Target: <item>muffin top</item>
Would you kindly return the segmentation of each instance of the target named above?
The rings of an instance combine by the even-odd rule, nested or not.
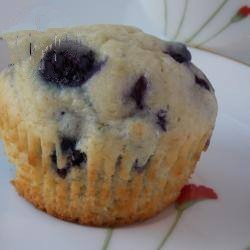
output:
[[[143,166],[153,153],[160,139],[172,133],[187,135],[198,134],[202,135],[213,128],[217,112],[217,104],[213,87],[205,76],[191,61],[191,55],[185,45],[178,43],[167,42],[147,34],[138,29],[133,27],[114,25],[95,25],[64,29],[50,29],[45,32],[29,31],[8,34],[4,35],[10,48],[13,65],[2,72],[0,78],[1,90],[9,89],[7,94],[14,111],[21,114],[20,119],[30,126],[36,126],[38,133],[49,134],[55,141],[59,139],[62,151],[65,142],[75,144],[79,150],[86,152],[91,138],[106,135],[117,138],[121,141],[124,147],[130,146],[135,152],[138,165]]]

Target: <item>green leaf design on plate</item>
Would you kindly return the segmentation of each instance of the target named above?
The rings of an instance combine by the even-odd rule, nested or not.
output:
[[[196,45],[195,46],[195,47],[199,47],[210,41],[216,37],[229,27],[231,24],[236,23],[248,17],[248,13],[247,15],[243,15],[240,11],[242,9],[239,9],[229,21],[220,29],[214,34],[208,38],[201,42]]]
[[[172,234],[178,223],[182,215],[184,210],[177,210],[175,218],[170,228],[157,248],[157,250],[162,250],[163,247]]]
[[[189,0],[185,0],[184,8],[183,11],[181,19],[177,29],[176,33],[173,38],[172,40],[176,40],[179,35],[185,19],[187,11],[188,4]]]
[[[183,187],[178,198],[177,199],[175,204],[176,214],[175,218],[167,232],[157,248],[157,250],[161,250],[174,231],[182,215],[185,210],[191,207],[195,204],[201,201],[203,201],[209,199],[217,199],[218,197],[214,190],[208,187],[202,185],[198,186],[194,184],[188,184]]]
[[[104,241],[103,243],[102,250],[108,250],[109,245],[112,237],[113,231],[113,229],[112,228],[108,228],[106,232],[106,236]]]
[[[186,43],[190,43],[195,37],[197,37],[198,34],[209,24],[220,11],[228,1],[229,0],[224,0],[217,8],[208,18],[195,33],[185,40]]]
[[[164,25],[164,33],[166,36],[167,33],[167,31],[168,27],[167,29],[168,23],[168,14],[167,13],[168,9],[168,5],[167,0],[163,0],[164,8],[164,22],[165,20]]]

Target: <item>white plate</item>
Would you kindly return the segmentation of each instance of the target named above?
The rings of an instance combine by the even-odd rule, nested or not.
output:
[[[191,50],[193,55],[193,62],[203,69],[215,87],[219,105],[219,111],[216,126],[211,144],[208,152],[203,155],[191,182],[210,186],[214,188],[219,196],[218,201],[205,201],[197,204],[185,212],[176,229],[164,249],[208,250],[213,249],[239,250],[244,249],[250,244],[250,108],[250,68],[246,66],[218,56],[197,50]],[[90,250],[101,249],[106,233],[105,229],[95,228],[77,225],[56,219],[36,209],[16,194],[14,189],[9,182],[14,177],[14,169],[8,162],[1,145],[0,147],[0,250],[45,250],[52,249],[69,250]],[[156,248],[174,219],[175,208],[171,207],[155,218],[140,224],[122,228],[116,229],[110,243],[110,250],[135,249],[152,250]]]

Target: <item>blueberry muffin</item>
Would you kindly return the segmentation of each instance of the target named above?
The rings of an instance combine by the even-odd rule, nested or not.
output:
[[[7,154],[16,167],[16,178],[12,182],[19,194],[36,206],[50,214],[62,219],[95,226],[111,226],[127,224],[147,219],[164,209],[175,200],[184,184],[188,181],[203,150],[207,148],[214,127],[217,111],[217,104],[213,87],[205,76],[191,61],[191,54],[183,44],[166,42],[147,34],[136,28],[116,25],[95,25],[64,29],[50,29],[45,32],[29,31],[6,34],[2,37],[8,42],[13,63],[0,74],[0,130]]]

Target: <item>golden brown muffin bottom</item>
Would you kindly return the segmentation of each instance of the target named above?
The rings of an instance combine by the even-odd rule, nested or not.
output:
[[[52,215],[61,219],[87,225],[98,226],[119,226],[145,220],[154,216],[176,200],[182,187],[190,177],[212,131],[208,131],[205,135],[194,136],[184,135],[180,140],[180,135],[172,133],[167,137],[162,137],[160,144],[162,148],[158,148],[144,170],[140,173],[128,167],[130,154],[124,155],[121,164],[117,167],[117,157],[121,149],[112,147],[114,141],[106,138],[104,148],[97,143],[88,151],[88,162],[84,168],[73,168],[64,179],[58,176],[52,167],[51,158],[51,153],[56,143],[47,140],[46,136],[40,135],[36,132],[35,127],[27,127],[26,123],[3,103],[0,113],[0,126],[1,136],[4,141],[5,149],[12,163],[16,164],[16,177],[12,182],[19,194],[38,208]]]

